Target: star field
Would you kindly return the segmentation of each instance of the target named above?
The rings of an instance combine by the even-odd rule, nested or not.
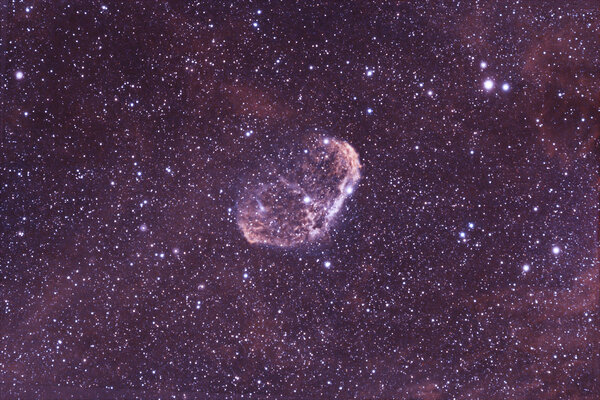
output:
[[[329,1],[125,1],[10,1],[0,3],[0,398],[46,399],[367,398],[429,400],[456,399],[597,399],[600,395],[598,228],[600,104],[600,9],[596,2],[452,1],[339,2]],[[256,218],[268,205],[247,184],[265,178],[285,185],[306,215],[336,215],[311,243],[296,247],[265,246],[266,239],[252,241],[238,225],[240,210],[251,210],[247,222],[260,221],[267,233],[298,227],[281,195],[264,196],[288,214]],[[288,175],[305,173],[283,153],[316,134],[353,149],[351,163],[338,178],[334,200],[287,181]],[[297,175],[297,181],[325,184],[331,173],[322,160],[313,179]]]

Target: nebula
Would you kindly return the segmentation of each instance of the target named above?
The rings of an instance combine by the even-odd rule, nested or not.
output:
[[[354,191],[360,177],[361,166],[357,152],[348,142],[333,138],[319,136],[310,138],[305,146],[295,146],[269,168],[262,171],[255,171],[255,175],[260,177],[246,187],[241,196],[238,206],[238,226],[249,243],[288,248],[315,241],[325,236],[340,214],[345,201]]]

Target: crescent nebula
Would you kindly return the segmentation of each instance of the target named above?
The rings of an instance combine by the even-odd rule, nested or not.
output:
[[[246,240],[251,244],[255,244],[289,248],[316,241],[327,234],[341,212],[344,202],[354,191],[360,179],[361,166],[358,154],[350,144],[342,140],[323,136],[311,137],[303,147],[293,148],[276,162],[260,171],[255,171],[256,178],[243,189],[238,203],[237,214],[237,223]]]

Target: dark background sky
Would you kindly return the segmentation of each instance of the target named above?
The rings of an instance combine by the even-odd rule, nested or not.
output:
[[[600,394],[598,332],[598,136],[600,132],[600,8],[595,1],[564,2],[464,1],[329,2],[13,1],[4,0],[1,6],[0,215],[0,398],[198,398],[248,395],[289,398],[508,399],[596,399]],[[298,142],[314,129],[350,143],[360,155],[363,177],[330,235],[312,246],[286,250],[249,245],[236,226],[235,212],[243,181],[282,148]]]

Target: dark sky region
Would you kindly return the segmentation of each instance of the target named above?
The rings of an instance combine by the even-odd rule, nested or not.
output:
[[[597,1],[188,1],[1,1],[0,14],[0,399],[243,399],[596,399],[600,398],[598,233],[600,101],[600,6]],[[335,143],[358,154],[358,160],[326,150]]]

